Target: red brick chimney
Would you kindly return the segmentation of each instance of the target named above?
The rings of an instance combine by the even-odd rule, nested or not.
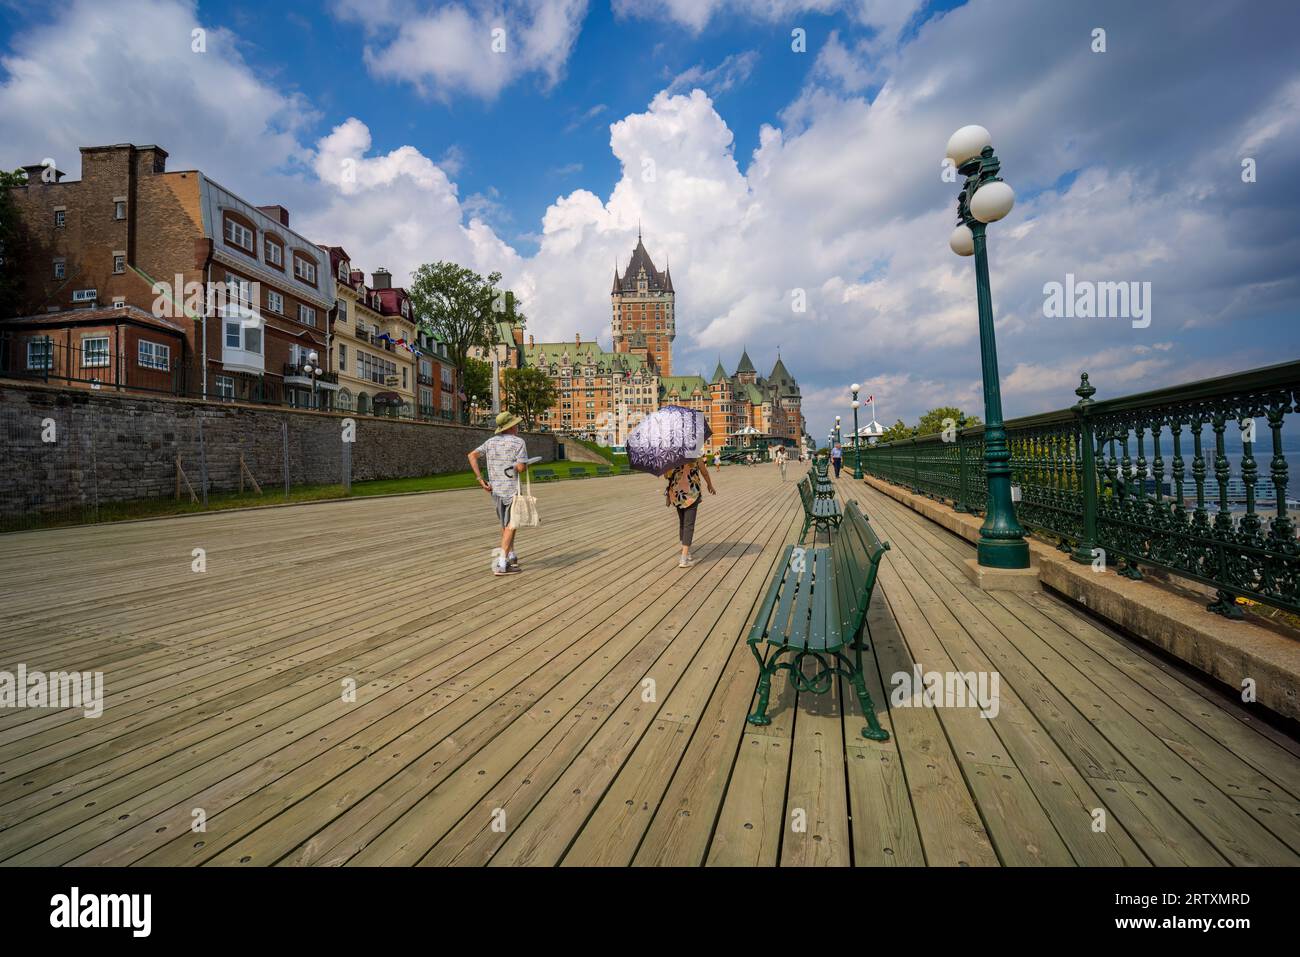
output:
[[[289,228],[289,211],[282,206],[278,205],[270,205],[266,206],[259,206],[257,209],[274,220],[278,221],[281,226]]]

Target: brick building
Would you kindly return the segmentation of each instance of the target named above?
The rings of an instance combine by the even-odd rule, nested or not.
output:
[[[178,392],[185,366],[176,359],[186,354],[186,330],[182,324],[166,318],[157,318],[132,306],[124,305],[81,309],[9,319],[0,324],[0,375],[39,380],[88,389],[115,388],[172,394]]]
[[[393,286],[391,274],[382,267],[376,269],[368,286],[363,271],[356,269],[347,251],[340,246],[323,246],[334,281],[336,302],[331,330],[331,366],[338,374],[337,407],[367,414],[388,414],[409,417],[454,419],[457,415],[452,368],[443,344],[419,329],[407,289]]]
[[[658,271],[645,248],[638,228],[638,241],[623,275],[619,276],[616,264],[611,297],[614,353],[637,355],[659,375],[672,375],[672,343],[675,338],[674,293],[670,270]]]
[[[167,171],[167,151],[157,146],[120,145],[81,148],[82,179],[70,180],[60,172],[40,166],[26,167],[27,184],[10,188],[22,236],[21,269],[25,301],[19,312],[28,316],[43,315],[56,340],[58,328],[80,328],[81,309],[126,306],[179,325],[185,335],[182,354],[170,357],[186,394],[281,402],[298,406],[329,405],[329,393],[338,388],[331,370],[315,376],[304,373],[308,358],[315,353],[318,368],[327,356],[328,320],[334,305],[334,286],[323,251],[290,228],[289,212],[281,206],[254,206],[197,170]],[[65,313],[66,322],[50,317]]]
[[[779,357],[767,378],[759,375],[745,350],[734,375],[728,375],[720,362],[711,381],[700,375],[672,375],[672,343],[675,336],[675,292],[669,270],[656,269],[639,234],[626,271],[616,274],[611,292],[613,352],[575,336],[574,342],[535,343],[531,337],[523,355],[526,363],[549,373],[559,397],[539,421],[548,428],[589,435],[607,444],[618,444],[642,416],[670,403],[697,409],[707,414],[713,435],[705,450],[711,452],[726,445],[786,444],[797,447],[804,430],[799,386]]]
[[[644,356],[633,353],[607,352],[594,341],[584,343],[578,333],[572,343],[537,343],[530,337],[524,353],[526,363],[547,373],[552,379],[558,398],[554,406],[540,416],[539,423],[549,429],[596,435],[619,430],[617,423],[657,409],[658,377]]]

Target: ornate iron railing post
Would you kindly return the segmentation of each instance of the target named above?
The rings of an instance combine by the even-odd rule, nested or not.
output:
[[[1081,487],[1083,507],[1082,534],[1072,554],[1073,560],[1080,563],[1091,563],[1094,559],[1097,535],[1097,478],[1092,427],[1089,417],[1089,411],[1096,389],[1090,384],[1087,372],[1081,374],[1080,386],[1074,391],[1080,400],[1073,408],[1079,420],[1080,464],[1079,480]]]
[[[963,432],[959,431],[956,438],[958,465],[958,495],[957,500],[954,504],[954,511],[965,513],[970,511],[968,504],[968,472],[966,451],[968,443],[965,442]]]

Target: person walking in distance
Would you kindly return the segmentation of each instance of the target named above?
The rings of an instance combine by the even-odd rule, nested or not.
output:
[[[843,454],[840,444],[836,442],[830,454],[832,463],[834,469],[835,477],[838,478],[842,468]]]
[[[513,547],[516,529],[509,527],[511,505],[519,490],[519,477],[527,468],[526,442],[517,434],[520,417],[503,410],[496,418],[496,433],[468,455],[469,462],[481,488],[490,493],[502,528],[500,553],[493,562],[493,574],[499,576],[522,571]],[[483,477],[479,462],[480,456],[487,462],[487,480]]]
[[[782,481],[786,481],[786,475],[787,453],[784,445],[777,447],[775,454],[776,461],[779,467]]]
[[[699,503],[702,496],[701,481],[707,487],[709,494],[716,494],[704,457],[702,456],[667,472],[666,505],[676,506],[679,522],[679,540],[681,547],[679,567],[688,568],[694,564],[690,552]]]

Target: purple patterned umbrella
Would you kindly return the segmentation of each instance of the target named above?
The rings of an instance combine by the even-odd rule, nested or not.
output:
[[[625,445],[631,468],[660,476],[669,470],[702,456],[705,442],[712,433],[703,412],[670,404],[643,419],[627,437]]]

